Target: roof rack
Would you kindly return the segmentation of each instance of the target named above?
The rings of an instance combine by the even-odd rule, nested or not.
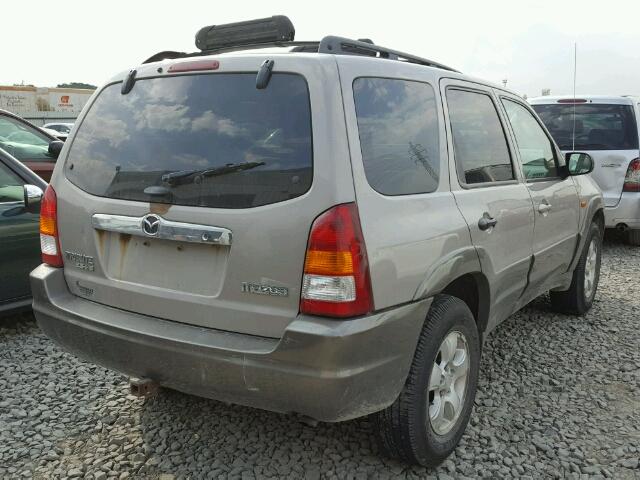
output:
[[[361,55],[400,61],[438,68],[455,72],[459,72],[458,71],[443,64],[413,55],[379,46],[369,41],[357,40],[334,36],[326,36],[321,41],[318,48],[318,53],[323,53],[341,55]]]
[[[292,47],[291,52],[305,52],[341,55],[356,55],[393,60],[438,68],[459,73],[456,69],[431,60],[357,40],[334,36],[326,36],[320,41],[291,41],[260,43],[231,46],[191,53],[168,51],[159,52],[146,59],[143,64],[155,62],[167,59],[174,59],[217,54],[236,51],[280,47]]]
[[[340,55],[358,55],[412,63],[457,72],[457,70],[439,63],[410,54],[390,49],[376,45],[369,39],[354,40],[336,36],[325,36],[321,41],[301,42],[294,41],[295,30],[290,20],[285,16],[275,16],[266,18],[228,24],[208,26],[200,29],[196,36],[196,46],[202,51],[190,53],[168,51],[160,52],[147,59],[144,63],[149,63],[162,60],[215,54],[234,51],[266,48],[273,47],[292,47],[292,52],[309,52]]]
[[[191,57],[211,55],[236,51],[280,47],[292,47],[292,51],[297,52],[318,52],[319,41],[276,41],[272,42],[256,43],[222,47],[190,53],[171,51],[164,51],[156,53],[144,61],[143,64],[155,62],[168,59],[186,58]]]

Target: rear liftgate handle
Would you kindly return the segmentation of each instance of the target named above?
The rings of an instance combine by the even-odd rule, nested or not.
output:
[[[485,231],[496,226],[498,221],[494,218],[490,216],[489,212],[485,212],[478,222],[478,228],[483,231]]]

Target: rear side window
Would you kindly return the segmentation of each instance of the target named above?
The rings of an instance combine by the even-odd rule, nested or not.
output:
[[[420,82],[379,78],[357,78],[353,84],[354,96],[361,149],[366,178],[373,189],[384,195],[401,195],[433,192],[438,188],[440,161],[437,112],[434,91],[430,85]]]
[[[79,127],[65,165],[67,178],[80,188],[94,195],[127,200],[222,208],[246,208],[279,202],[302,195],[309,189],[312,181],[312,140],[309,95],[306,81],[300,75],[275,73],[266,89],[258,90],[255,85],[255,73],[191,75],[138,80],[129,94],[121,95],[121,84],[110,85],[102,91]]]
[[[559,146],[563,150],[573,150],[574,111],[575,107],[575,150],[619,150],[638,149],[638,129],[632,105],[605,104],[550,104],[548,105],[533,105],[534,109],[543,121]]]
[[[447,101],[453,141],[455,159],[459,177],[465,184],[473,184],[514,180],[515,178],[510,156],[504,132],[495,106],[490,96],[483,93],[454,89],[447,89]]]

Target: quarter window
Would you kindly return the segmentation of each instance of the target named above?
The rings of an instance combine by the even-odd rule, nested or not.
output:
[[[505,108],[514,133],[522,164],[524,173],[526,179],[551,178],[558,177],[558,169],[553,147],[549,138],[529,110],[518,103],[507,99],[503,99],[503,104]]]
[[[515,179],[514,173],[506,140],[497,111],[492,100],[488,94],[456,89],[448,89],[447,94],[447,99],[454,149],[454,153],[459,177],[465,184],[477,184],[491,182],[509,181]]]
[[[371,187],[383,195],[401,195],[434,192],[438,187],[440,164],[438,118],[434,90],[430,85],[420,82],[379,78],[359,78],[354,81],[353,88],[361,150],[366,177]]]

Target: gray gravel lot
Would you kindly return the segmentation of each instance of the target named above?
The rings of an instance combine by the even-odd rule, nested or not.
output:
[[[128,395],[128,385],[122,376],[79,360],[56,347],[38,329],[30,314],[0,320],[0,478],[209,478],[418,478],[544,478],[640,478],[640,248],[627,247],[614,238],[606,239],[600,286],[594,307],[585,319],[551,313],[547,299],[542,297],[499,327],[485,346],[478,395],[470,425],[456,453],[436,471],[407,466],[378,456],[367,419],[340,424],[308,426],[298,418],[224,404],[168,391],[145,401]]]

